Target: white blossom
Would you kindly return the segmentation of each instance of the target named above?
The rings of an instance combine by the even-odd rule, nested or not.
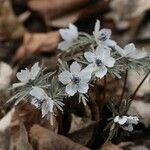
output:
[[[51,99],[52,98],[48,96],[42,88],[38,87],[33,87],[31,91],[30,90],[30,95],[34,97],[31,102],[31,104],[33,104],[36,108],[40,108],[42,112],[42,117],[43,117],[49,113],[53,113],[54,103],[55,102]]]
[[[81,67],[76,61],[74,62],[70,65],[70,72],[66,70],[59,74],[59,81],[65,85],[66,85],[65,92],[66,90],[66,92],[69,96],[73,96],[74,94],[78,92],[81,93],[87,93],[88,89],[89,89],[89,85],[88,82],[90,81],[91,77],[91,72],[87,69],[86,68],[82,70],[81,71]]]
[[[31,70],[30,70],[27,68],[26,68],[23,70],[22,70],[16,74],[17,77],[19,81],[20,81],[22,82],[13,84],[13,87],[16,87],[21,86],[26,84],[31,80],[35,80],[35,79],[38,74],[40,70],[39,63],[38,62],[34,64],[31,68]]]
[[[123,49],[117,45],[116,44],[115,48],[122,57],[130,58],[135,59],[141,59],[147,56],[146,50],[145,52],[143,49],[143,51],[136,49],[135,45],[132,43],[128,44],[123,48],[125,49]]]
[[[129,132],[133,131],[133,124],[136,124],[134,125],[138,124],[139,120],[135,115],[135,117],[131,116],[123,116],[119,117],[121,116],[117,116],[114,118],[114,122],[119,124],[123,129],[129,131]]]
[[[93,34],[95,38],[97,44],[99,45],[99,44],[103,46],[114,47],[116,44],[116,42],[110,39],[111,35],[111,30],[109,29],[104,28],[100,30],[100,22],[101,21],[97,20],[95,26],[95,28]]]
[[[63,40],[63,41],[59,43],[58,48],[59,49],[63,51],[67,50],[68,48],[72,46],[74,41],[78,38],[78,29],[75,25],[71,24],[69,24],[69,28],[64,29],[60,29],[59,32]]]
[[[102,47],[103,46],[98,46],[94,52],[86,52],[85,51],[84,56],[89,63],[90,63],[87,68],[89,68],[90,71],[91,69],[93,73],[94,73],[96,77],[100,78],[104,77],[107,73],[107,69],[108,71],[107,67],[111,67],[110,68],[114,66],[115,62],[115,60],[112,56],[111,58],[110,50],[111,52],[110,48]]]

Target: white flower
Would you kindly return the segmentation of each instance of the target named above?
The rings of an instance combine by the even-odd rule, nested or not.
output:
[[[76,93],[78,92],[81,93],[87,93],[87,92],[89,88],[88,82],[90,81],[91,77],[91,73],[86,68],[82,70],[81,71],[81,67],[76,61],[74,62],[70,65],[70,72],[66,70],[59,74],[59,81],[63,83],[65,86],[66,84],[66,90],[65,88],[66,93],[70,96],[72,96]]]
[[[135,48],[135,45],[132,43],[129,44],[124,47],[124,49],[123,49],[117,45],[116,44],[115,48],[122,57],[130,58],[135,59],[141,59],[147,56],[147,53],[145,51],[141,51]]]
[[[139,120],[137,117],[129,116],[125,116],[119,117],[121,116],[117,116],[114,118],[114,122],[119,124],[123,129],[129,131],[129,132],[133,131],[133,124],[136,124],[134,125],[138,124]]]
[[[99,46],[97,47],[95,52],[86,52],[85,51],[84,56],[90,64],[88,66],[89,70],[93,70],[91,71],[94,72],[95,76],[99,78],[100,78],[104,77],[107,73],[107,67],[111,67],[110,68],[114,66],[115,60],[114,58],[110,56],[110,48],[102,47],[103,46]]]
[[[41,108],[42,112],[42,117],[43,117],[49,113],[49,112],[52,113],[53,113],[54,103],[54,102],[45,92],[42,88],[38,87],[32,87],[34,88],[30,91],[30,95],[34,97],[34,99],[32,99],[31,104],[32,104],[37,108]]]
[[[31,67],[31,71],[28,70],[30,69],[25,68],[25,70],[21,70],[21,72],[18,72],[16,75],[19,81],[20,81],[22,82],[13,84],[13,87],[16,87],[24,85],[30,81],[31,80],[35,80],[35,79],[38,74],[40,70],[39,63],[38,62],[36,63]]]
[[[78,38],[78,29],[75,25],[71,24],[69,24],[69,28],[65,29],[60,29],[59,31],[61,36],[64,41],[60,42],[58,46],[58,50],[59,49],[63,51],[67,50],[70,46],[72,46],[74,41]]]
[[[99,44],[100,44],[104,46],[113,47],[116,45],[116,42],[110,39],[111,35],[111,30],[109,29],[105,29],[105,28],[100,30],[100,22],[101,21],[97,20],[95,25],[95,29],[93,33],[93,34],[98,45]]]

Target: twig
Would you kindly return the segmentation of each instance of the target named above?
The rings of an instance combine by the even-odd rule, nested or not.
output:
[[[150,70],[145,76],[143,79],[137,87],[133,94],[130,96],[130,98],[132,101],[135,97],[139,89],[148,76],[150,74]]]

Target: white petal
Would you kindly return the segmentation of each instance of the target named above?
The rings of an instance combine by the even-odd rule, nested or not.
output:
[[[100,26],[100,21],[98,19],[95,24],[94,33],[94,34],[98,35],[99,34]]]
[[[58,45],[58,49],[62,51],[65,51],[69,49],[73,44],[72,42],[64,41],[60,42]]]
[[[133,52],[129,55],[127,56],[134,59],[141,59],[147,56],[147,53],[144,51],[137,50]]]
[[[73,24],[69,24],[69,28],[72,35],[72,39],[77,39],[78,37],[78,28]]]
[[[30,95],[40,100],[43,100],[47,98],[47,95],[43,89],[38,87],[32,87],[34,88],[30,91]]]
[[[117,116],[114,118],[114,122],[117,123],[118,123],[119,119],[119,116]]]
[[[128,125],[123,127],[123,129],[128,131],[131,132],[133,131],[133,127],[132,124],[128,124]]]
[[[70,30],[68,29],[60,29],[59,31],[63,40],[70,42],[72,41],[72,36],[70,34]]]
[[[22,82],[27,83],[30,79],[30,73],[28,69],[26,68],[25,70],[21,70],[21,72],[18,72],[16,75],[19,81],[20,80]]]
[[[106,58],[104,61],[103,59],[103,64],[108,67],[113,67],[115,63],[115,59],[113,57],[110,57]]]
[[[135,45],[132,43],[129,44],[124,47],[125,53],[126,55],[131,53],[135,51],[136,51]]]
[[[127,121],[127,116],[121,116],[123,117],[119,117],[117,122],[121,125],[125,124]]]
[[[111,30],[109,29],[104,29],[106,28],[102,29],[101,29],[99,33],[99,36],[100,38],[104,36],[105,35],[107,40],[108,39],[111,37]]]
[[[39,63],[38,62],[34,64],[31,69],[31,80],[34,80],[38,74],[40,70]]]
[[[138,124],[139,120],[138,117],[134,117],[130,116],[128,118],[128,123],[133,124]]]
[[[77,74],[81,71],[81,67],[79,63],[75,61],[70,65],[70,72],[73,74]]]
[[[122,125],[126,123],[127,121],[127,116],[123,116],[121,117],[117,116],[114,118],[114,122],[119,124]]]
[[[89,87],[88,83],[82,82],[80,82],[78,86],[78,91],[81,93],[87,93],[89,88]]]
[[[105,45],[106,45],[110,47],[115,47],[116,43],[115,41],[109,39],[105,41]]]
[[[104,60],[110,56],[110,49],[108,48],[106,48],[102,46],[98,46],[96,49],[95,53],[97,57],[98,56],[102,61]]]
[[[84,56],[88,62],[95,62],[96,56],[94,53],[90,52],[86,52],[85,51]]]
[[[71,78],[72,76],[70,72],[68,71],[62,71],[64,72],[60,73],[58,77],[59,81],[66,85],[67,84],[70,82],[71,82]]]
[[[91,76],[93,71],[90,67],[89,69],[89,65],[81,71],[79,75],[81,79],[81,81],[88,82],[91,80]]]
[[[72,83],[69,83],[66,87],[66,89],[65,90],[68,95],[73,96],[76,92],[77,94],[77,85]]]
[[[95,74],[95,76],[99,78],[103,78],[107,73],[107,68],[104,66],[100,66],[102,67],[99,67]]]
[[[69,30],[68,28],[66,29],[60,29],[59,31],[61,35],[61,36],[63,39],[63,40],[71,42],[72,41],[78,38],[78,30],[76,26],[72,24],[69,25]]]

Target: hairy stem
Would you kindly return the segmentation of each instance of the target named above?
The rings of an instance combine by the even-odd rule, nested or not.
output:
[[[123,100],[125,92],[127,82],[128,74],[128,70],[126,70],[125,76],[124,83],[121,95],[120,100],[120,104],[122,100]]]

